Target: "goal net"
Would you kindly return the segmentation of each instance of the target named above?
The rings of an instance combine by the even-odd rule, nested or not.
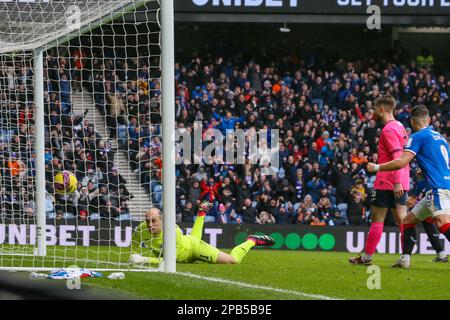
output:
[[[36,0],[32,1],[0,0],[0,14],[2,21],[0,28],[0,269],[43,270],[74,266],[96,270],[154,270],[162,267],[157,265],[136,267],[128,262],[132,248],[145,256],[160,257],[162,250],[153,250],[142,243],[142,237],[133,237],[133,232],[139,224],[144,222],[145,213],[152,206],[163,207],[162,186],[161,37],[159,18],[159,0]]]

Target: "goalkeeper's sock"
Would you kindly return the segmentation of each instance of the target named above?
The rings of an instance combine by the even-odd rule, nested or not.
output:
[[[196,218],[191,232],[190,235],[195,238],[199,240],[203,239],[202,238],[203,229],[205,218],[206,212],[204,215],[200,216],[200,211]]]
[[[444,250],[439,237],[440,236],[439,231],[431,218],[422,221],[422,224],[425,230],[428,237],[429,241],[433,248],[437,253],[441,252]]]
[[[448,223],[444,225],[439,228],[440,232],[445,235],[445,236],[450,243],[450,223]]]
[[[248,240],[243,243],[235,247],[231,252],[231,256],[235,259],[237,263],[241,263],[243,259],[246,255],[256,244],[255,242],[251,240]]]

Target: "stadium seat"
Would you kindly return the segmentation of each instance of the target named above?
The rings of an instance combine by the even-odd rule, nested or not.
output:
[[[93,221],[94,220],[99,220],[101,218],[99,214],[97,213],[92,213],[94,214],[90,214],[89,219],[89,220]]]
[[[63,215],[64,219],[75,219],[75,215],[74,215],[71,213],[66,213]]]
[[[346,212],[348,208],[348,204],[346,203],[341,203],[337,205],[338,210],[341,212],[342,215],[342,212]]]
[[[116,218],[115,219],[116,221],[120,221],[131,220],[131,215],[129,214],[122,214],[120,215]]]

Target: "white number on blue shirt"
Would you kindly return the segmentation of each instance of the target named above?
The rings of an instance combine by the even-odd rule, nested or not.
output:
[[[448,151],[446,147],[447,146],[441,145],[441,151],[443,155],[443,156],[448,168],[450,169],[449,161],[448,152]]]

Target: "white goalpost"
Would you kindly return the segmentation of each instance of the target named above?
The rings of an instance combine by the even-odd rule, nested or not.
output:
[[[36,165],[36,179],[35,183],[36,193],[36,228],[37,246],[36,255],[42,257],[46,257],[46,224],[45,201],[45,140],[44,117],[44,93],[43,89],[44,85],[43,58],[43,50],[37,48],[34,52],[34,103],[36,112],[35,119],[35,143]],[[42,189],[38,187],[42,185]]]
[[[3,20],[0,29],[0,270],[42,271],[76,266],[101,271],[153,271],[176,272],[176,201],[175,150],[174,19],[174,0],[0,0],[0,14]],[[136,227],[143,222],[145,212],[155,205],[163,210],[163,237],[160,250],[154,251],[133,238]],[[132,249],[143,255],[162,258],[162,264],[154,266],[132,266],[128,260]],[[61,192],[55,179],[59,173],[63,176],[66,189],[76,176],[76,191]]]
[[[163,163],[170,164],[163,172],[163,179],[167,184],[163,185],[167,188],[164,197],[164,208],[165,212],[164,219],[164,242],[165,262],[164,271],[172,273],[176,271],[176,235],[174,227],[176,224],[176,194],[175,155],[175,107],[175,93],[173,77],[175,68],[174,62],[175,58],[174,54],[175,50],[174,45],[174,4],[173,0],[167,1],[163,0],[161,4],[162,30],[163,30],[162,45],[162,70],[167,70],[168,72],[162,74],[162,86],[164,93],[162,98],[163,114],[163,133],[168,133],[163,135],[163,145],[170,146],[170,152],[163,153]],[[165,109],[164,106],[171,106]],[[172,230],[169,232],[165,231]]]

